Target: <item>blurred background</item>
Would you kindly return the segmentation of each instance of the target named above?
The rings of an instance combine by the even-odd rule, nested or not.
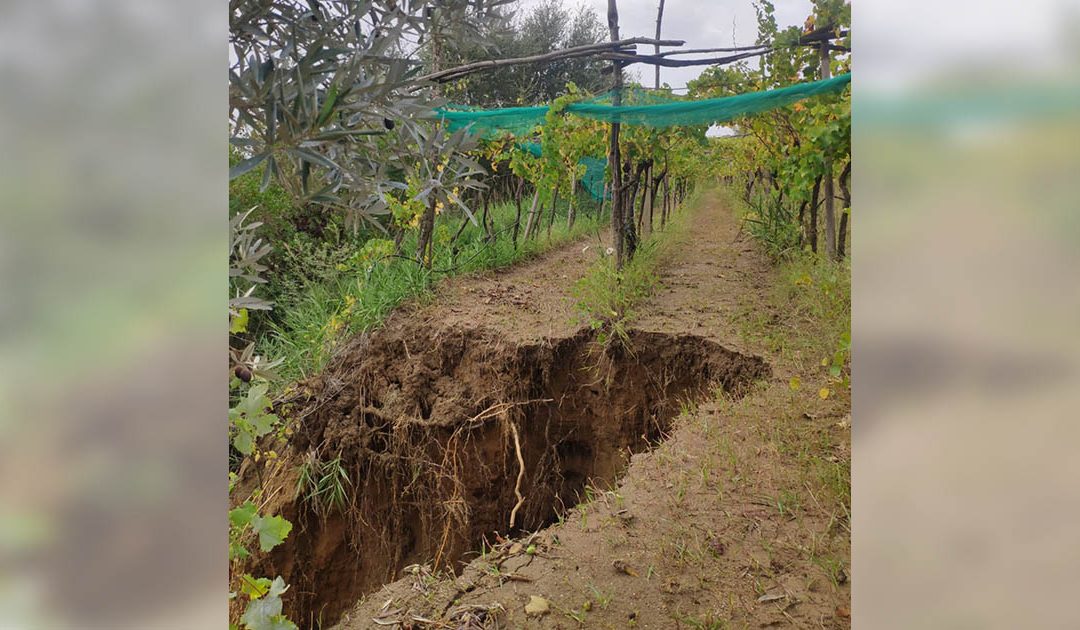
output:
[[[1074,455],[1080,431],[1080,177],[1080,6],[1075,2],[891,2],[859,0],[853,3],[853,45],[857,47],[853,103],[853,306],[853,626],[880,628],[943,627],[960,628],[1076,627],[1077,614],[1067,602],[1080,585],[1080,543],[1074,524],[1080,516],[1080,460]]]
[[[227,293],[226,6],[218,1],[10,0],[0,5],[0,393],[0,628],[78,627],[199,628],[224,625],[226,610],[226,325],[222,307]],[[1024,3],[857,0],[853,2],[855,55],[853,267],[854,497],[853,624],[857,627],[1076,627],[1069,600],[1079,585],[1080,458],[1074,456],[1080,433],[1080,281],[1080,7],[1075,0],[1036,0]],[[668,0],[671,13],[713,6],[704,0]]]
[[[0,2],[0,275],[4,286],[0,299],[0,628],[86,627],[199,628],[223,627],[226,613],[226,335],[227,249],[226,4],[204,0],[177,2],[51,0]]]

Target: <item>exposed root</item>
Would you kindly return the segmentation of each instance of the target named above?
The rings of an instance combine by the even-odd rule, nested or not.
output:
[[[340,354],[322,374],[299,385],[305,397],[292,408],[276,410],[289,418],[295,434],[263,491],[264,512],[280,514],[295,524],[286,542],[237,571],[282,576],[292,587],[283,612],[303,628],[332,623],[361,596],[396,578],[407,565],[428,564],[435,570],[457,570],[463,558],[499,529],[535,530],[555,520],[563,506],[576,505],[586,484],[612,485],[628,462],[628,453],[641,451],[660,439],[679,410],[679,400],[692,400],[721,386],[735,394],[769,371],[761,358],[743,356],[696,336],[629,331],[633,352],[600,352],[591,331],[529,345],[515,345],[482,330],[404,326],[387,328]],[[295,494],[297,468],[308,454],[334,454],[351,477],[345,507],[319,513]],[[403,361],[407,341],[412,361]]]
[[[525,498],[521,493],[521,483],[525,474],[525,464],[522,455],[521,446],[518,431],[515,424],[509,423],[513,436],[516,456],[519,464],[519,470],[516,481],[514,490],[517,501],[511,512],[509,522],[509,530],[512,531],[515,526],[517,512],[525,502]]]

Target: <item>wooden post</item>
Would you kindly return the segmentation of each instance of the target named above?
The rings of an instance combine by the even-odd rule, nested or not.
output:
[[[635,192],[640,188],[640,204],[637,219],[637,233],[639,238],[643,238],[644,234],[644,225],[645,207],[648,194],[648,167],[645,172],[641,177],[640,183],[635,184]]]
[[[612,182],[612,232],[616,257],[616,268],[621,269],[624,264],[623,192],[622,186],[621,159],[619,147],[619,138],[620,126],[619,122],[613,122],[610,129],[608,161],[611,168]],[[619,34],[617,0],[608,0],[608,24],[611,42],[619,41]],[[622,74],[622,64],[617,61],[613,61],[613,105],[617,107],[621,105]]]
[[[538,222],[537,219],[537,211],[540,195],[540,189],[537,187],[534,194],[527,219],[523,235],[523,239],[528,240],[534,235],[534,231]]]
[[[661,36],[661,25],[664,8],[665,0],[659,0],[659,4],[656,24],[655,39],[659,40]],[[660,86],[660,65],[655,65],[655,78],[654,87],[659,90]],[[660,48],[659,44],[654,44],[654,51],[657,56],[660,52]]]
[[[834,193],[832,171],[832,159],[826,155],[824,162],[824,187],[826,252],[830,258],[835,258],[837,253],[836,242],[836,232],[834,208]],[[827,79],[831,77],[831,71],[828,52],[828,41],[822,41],[820,45],[820,59],[821,79]]]
[[[640,173],[640,166],[635,176],[631,174],[631,163],[628,158],[623,174],[623,184],[625,192],[625,197],[622,203],[624,235],[624,262],[629,262],[636,252],[637,244],[637,236],[634,217],[634,207]]]

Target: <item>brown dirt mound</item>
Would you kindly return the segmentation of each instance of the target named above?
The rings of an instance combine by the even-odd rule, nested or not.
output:
[[[491,330],[458,326],[432,327],[414,320],[399,319],[371,337],[355,340],[323,374],[302,384],[300,398],[286,415],[294,419],[295,434],[268,495],[276,497],[266,510],[287,517],[296,527],[286,542],[248,567],[258,575],[282,575],[291,586],[284,613],[303,627],[332,624],[362,596],[398,576],[402,568],[417,562],[456,570],[466,554],[493,540],[496,532],[532,531],[554,521],[563,508],[575,505],[585,485],[611,485],[625,468],[630,456],[662,438],[681,405],[720,388],[738,396],[753,380],[770,375],[769,367],[760,357],[740,355],[700,336],[631,331],[628,347],[601,348],[587,329],[568,337],[525,343],[511,342]],[[303,461],[328,461],[339,457],[350,483],[344,508],[323,509],[296,493],[297,468]],[[516,507],[514,528],[509,522]]]

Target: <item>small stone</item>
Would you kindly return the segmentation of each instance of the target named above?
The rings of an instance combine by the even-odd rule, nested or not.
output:
[[[533,595],[532,595],[529,602],[525,607],[525,611],[527,615],[537,616],[541,616],[549,612],[550,604],[545,598]]]

